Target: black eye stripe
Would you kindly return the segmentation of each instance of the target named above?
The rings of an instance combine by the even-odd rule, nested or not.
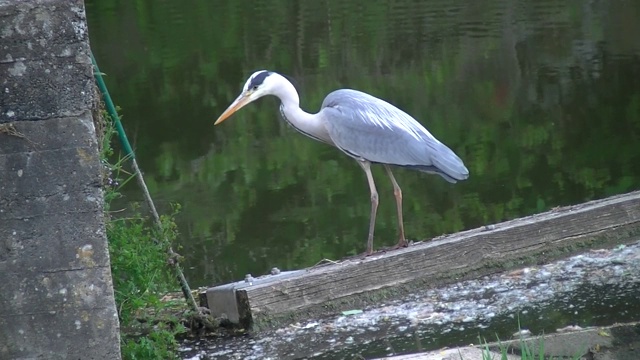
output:
[[[269,71],[263,71],[254,76],[251,80],[250,85],[249,83],[249,88],[252,88],[257,87],[262,84],[267,77],[271,74]]]

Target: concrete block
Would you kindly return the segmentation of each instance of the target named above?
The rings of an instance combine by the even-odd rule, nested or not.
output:
[[[255,285],[260,285],[267,286],[281,281],[285,281],[290,278],[302,274],[306,270],[296,270],[294,271],[285,271],[275,275],[267,275],[255,278],[249,276],[245,280],[213,287],[206,290],[206,297],[207,303],[205,306],[209,308],[213,316],[217,318],[226,318],[231,322],[237,324],[242,323],[245,327],[250,327],[252,321],[251,316],[251,311],[242,307],[243,302],[237,298],[237,291],[248,288]]]
[[[98,239],[105,236],[104,231],[95,227],[96,222],[102,221],[102,215],[91,212],[83,212],[68,214],[55,214],[30,218],[5,220],[0,220],[0,272],[5,273],[17,268],[25,276],[33,276],[32,272],[50,272],[85,269],[109,266],[109,255],[106,247]]]
[[[120,359],[119,325],[114,297],[104,219],[101,167],[93,119],[96,97],[83,2],[79,0],[32,0],[14,1],[0,0],[0,160],[0,359]]]
[[[41,359],[52,360],[67,360],[71,359],[86,360],[120,359],[119,351],[114,348],[110,351],[105,351],[104,342],[116,342],[120,340],[117,336],[105,337],[114,321],[112,308],[93,308],[89,310],[72,311],[73,317],[66,311],[40,311],[35,307],[32,312],[13,317],[6,317],[0,316],[0,325],[3,329],[0,333],[0,359],[23,360]],[[15,324],[17,319],[20,324]]]
[[[21,120],[35,120],[74,115],[91,108],[95,93],[83,0],[30,0],[28,1],[0,1],[0,35],[2,39],[0,46],[0,123]]]
[[[39,151],[52,151],[65,149],[82,148],[92,148],[97,147],[97,142],[95,136],[88,137],[87,133],[95,134],[95,129],[91,112],[89,109],[72,117],[48,118],[46,122],[42,122],[20,121],[4,125],[9,126],[16,132],[18,136],[2,136],[2,143],[3,145],[0,151],[3,155],[9,155],[17,153],[31,153]],[[1,135],[5,131],[0,131]],[[51,134],[56,134],[56,136],[51,136]],[[28,133],[28,137],[24,134]]]
[[[0,359],[40,358],[53,359],[120,359],[119,327],[114,298],[105,230],[99,159],[90,113],[86,111],[79,116],[32,122],[16,122],[10,124],[21,136],[0,134],[0,191]]]
[[[96,154],[98,149],[95,143],[77,140],[81,133],[93,133],[91,118],[84,115],[80,117],[53,119],[42,122],[15,123],[10,124],[25,138],[4,135],[5,143],[0,152],[0,168],[4,170],[0,175],[0,219],[25,219],[59,212],[61,208],[72,213],[80,209],[101,213],[103,208],[101,186],[100,162]],[[61,169],[70,169],[62,173]],[[18,206],[22,204],[29,206]]]

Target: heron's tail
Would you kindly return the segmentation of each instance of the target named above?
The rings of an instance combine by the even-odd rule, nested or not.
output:
[[[450,149],[445,145],[439,142],[435,148],[432,147],[431,150],[436,152],[431,154],[431,161],[432,165],[427,166],[421,165],[411,165],[410,167],[420,171],[439,175],[452,184],[469,178],[469,172],[461,159]]]
[[[431,174],[435,174],[439,175],[443,178],[450,183],[456,183],[459,181],[464,180],[469,177],[467,176],[463,178],[462,176],[456,178],[456,177],[451,176],[447,173],[434,166],[414,165],[403,165],[402,167],[419,171]]]

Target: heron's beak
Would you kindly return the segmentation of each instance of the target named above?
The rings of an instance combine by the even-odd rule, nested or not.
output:
[[[219,117],[213,125],[216,125],[222,122],[228,118],[238,110],[254,100],[250,98],[250,93],[244,92],[239,95],[223,113]]]

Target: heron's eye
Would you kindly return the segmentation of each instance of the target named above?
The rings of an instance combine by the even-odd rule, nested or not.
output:
[[[252,90],[257,90],[259,86],[258,85],[254,85],[252,88]]]

